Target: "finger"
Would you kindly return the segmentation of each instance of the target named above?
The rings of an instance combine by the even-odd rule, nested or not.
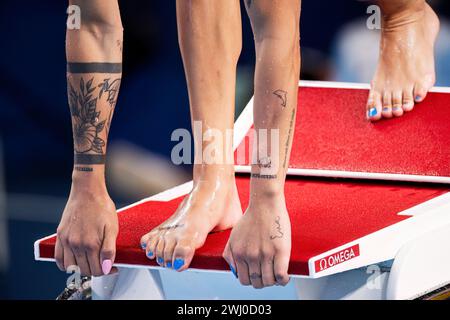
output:
[[[64,264],[64,250],[60,239],[57,236],[55,247],[55,255],[54,255],[56,262],[57,267],[62,271],[65,271]]]
[[[263,288],[262,275],[260,261],[259,259],[253,257],[249,259],[247,263],[249,267],[249,275],[250,281],[252,285],[255,289],[258,289]]]
[[[289,282],[288,268],[289,266],[289,254],[278,254],[275,256],[274,263],[274,276],[278,284],[284,286]]]
[[[92,275],[89,265],[86,252],[80,248],[76,248],[72,249],[76,262],[76,264],[79,268],[82,276],[88,276]]]
[[[91,272],[92,276],[100,276],[104,275],[100,261],[99,248],[94,248],[96,249],[91,249],[87,250],[86,254]]]
[[[105,226],[102,246],[100,252],[100,256],[101,268],[104,275],[109,274],[115,259],[116,249],[116,244],[117,232],[114,228],[109,226]]]
[[[63,244],[63,250],[64,266],[64,270],[66,270],[66,271],[71,267],[78,267],[76,260],[73,253],[69,247],[68,244]]]
[[[251,282],[249,276],[249,269],[247,264],[245,260],[240,255],[236,256],[235,254],[233,254],[234,258],[235,256],[236,270],[240,283],[245,286],[251,285]]]
[[[268,258],[264,258],[261,264],[262,280],[263,284],[265,287],[270,286],[272,286],[276,284],[276,280],[274,274],[274,260],[273,256]]]
[[[228,243],[227,243],[222,256],[228,264],[233,275],[237,278],[238,278],[238,276],[236,270],[236,265]]]

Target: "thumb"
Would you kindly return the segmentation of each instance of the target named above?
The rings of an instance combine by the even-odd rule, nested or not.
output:
[[[102,246],[100,253],[100,261],[102,268],[103,273],[106,275],[110,273],[112,266],[114,262],[116,251],[116,241],[117,233],[110,227],[106,226],[105,229],[103,241]]]

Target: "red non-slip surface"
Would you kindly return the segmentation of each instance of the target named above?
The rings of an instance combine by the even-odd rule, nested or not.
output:
[[[312,257],[393,224],[407,218],[396,214],[399,212],[449,191],[447,186],[423,186],[355,181],[319,180],[292,178],[286,183],[286,198],[292,226],[292,251],[289,274],[309,275],[308,260]],[[147,259],[139,244],[140,237],[171,215],[180,202],[181,198],[168,202],[149,201],[123,211],[119,214],[120,232],[117,241],[117,250],[116,263],[145,265],[156,265],[153,261]],[[229,230],[209,235],[205,245],[198,250],[191,264],[192,268],[224,270],[229,270],[221,255],[229,235]],[[40,258],[53,258],[55,238],[51,238],[40,242]],[[243,208],[247,207],[249,181],[247,177],[238,177],[237,182]],[[361,255],[367,254],[361,251]]]
[[[368,91],[361,89],[316,88],[303,87],[299,89],[297,120],[290,163],[290,168],[335,170],[360,172],[405,174],[450,177],[450,93],[429,93],[424,102],[417,104],[412,112],[407,113],[403,117],[371,123],[365,119],[365,107]],[[248,154],[245,163],[240,164],[248,164]]]

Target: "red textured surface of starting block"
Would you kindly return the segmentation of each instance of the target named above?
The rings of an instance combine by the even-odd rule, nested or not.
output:
[[[430,176],[450,177],[450,93],[430,92],[422,103],[416,105],[413,111],[394,119],[369,122],[365,117],[365,105],[369,90],[357,89],[299,87],[297,120],[289,168],[325,170]],[[250,164],[249,155],[251,151],[251,144],[247,137],[239,148],[246,150],[242,165]]]

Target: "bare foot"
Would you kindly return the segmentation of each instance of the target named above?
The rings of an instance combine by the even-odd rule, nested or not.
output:
[[[158,265],[173,268],[178,271],[182,271],[188,268],[196,250],[203,245],[209,232],[225,230],[233,227],[242,216],[242,211],[235,182],[234,171],[226,173],[223,171],[196,177],[192,191],[182,202],[177,210],[170,218],[141,238],[141,244],[148,258],[152,259],[156,258]]]
[[[371,120],[378,120],[382,118],[390,118],[394,116],[400,116],[414,108],[414,104],[423,101],[435,81],[434,45],[439,29],[439,19],[429,5],[424,3],[391,15],[384,15],[381,34],[379,63],[372,83],[367,105],[367,117]]]

